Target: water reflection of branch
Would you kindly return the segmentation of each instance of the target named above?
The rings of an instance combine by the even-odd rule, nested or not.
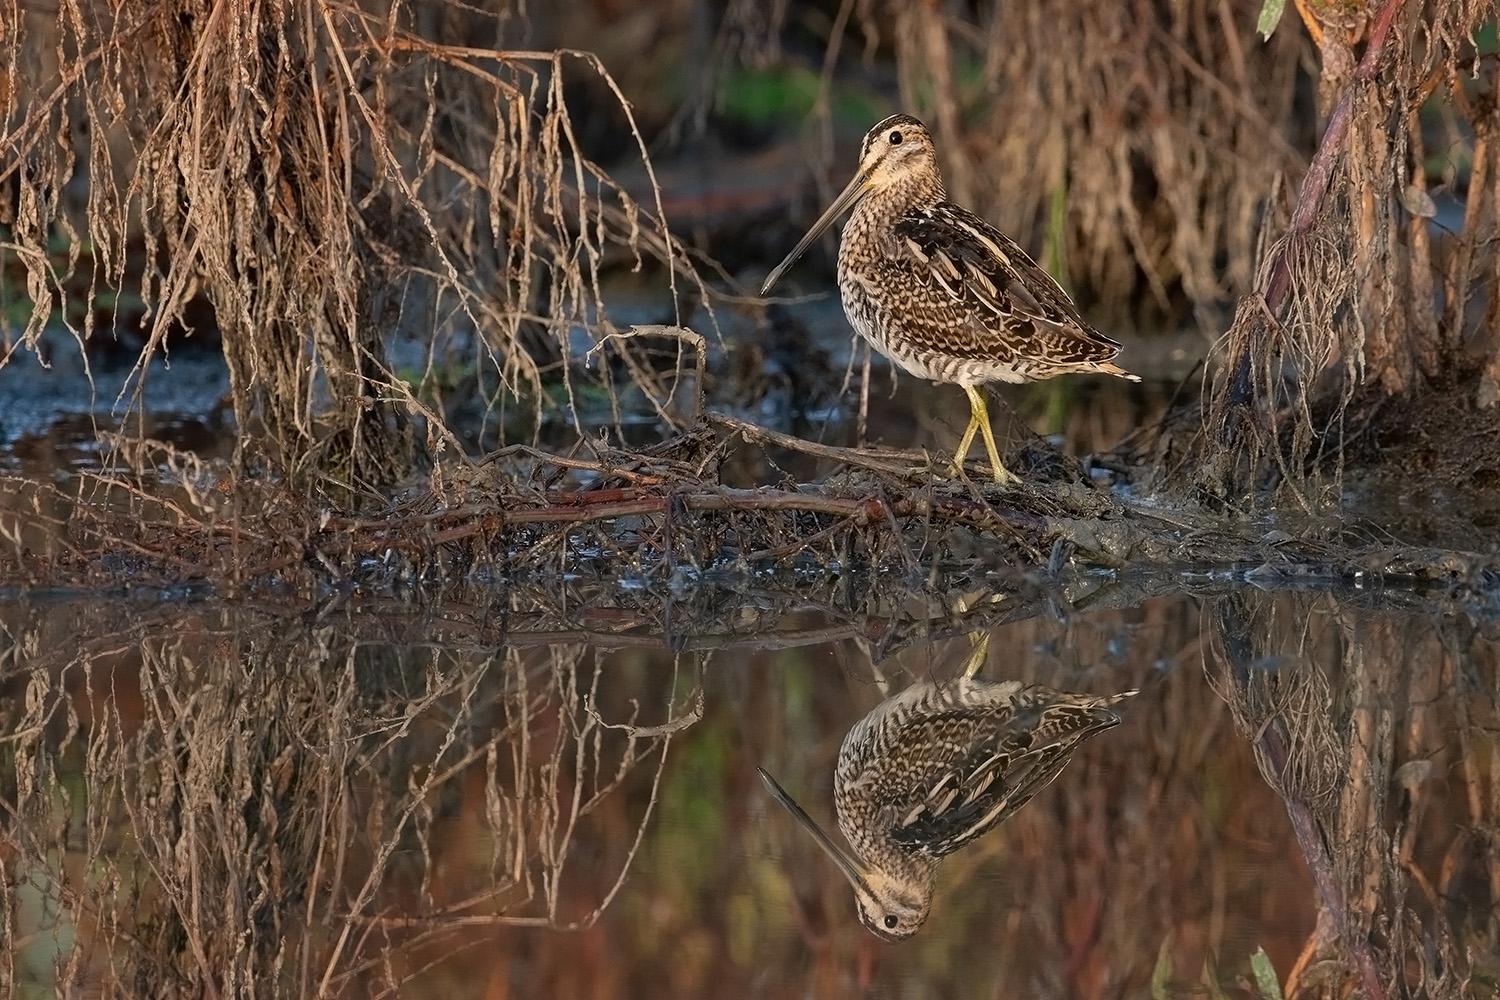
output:
[[[639,726],[632,723],[607,723],[591,708],[587,709],[591,720],[604,728],[626,731],[636,738],[667,736],[682,732],[702,719],[704,704],[702,686],[695,686],[691,699],[691,705],[683,715],[670,719],[667,723],[654,726]]]
[[[1359,976],[1367,997],[1384,1000],[1385,995],[1365,925],[1357,928],[1351,920],[1348,899],[1338,883],[1337,867],[1315,813],[1337,807],[1341,790],[1357,784],[1344,778],[1349,774],[1349,747],[1341,742],[1334,720],[1335,702],[1326,676],[1315,661],[1275,655],[1272,645],[1281,637],[1270,634],[1275,616],[1256,613],[1241,594],[1220,597],[1212,607],[1214,646],[1229,675],[1218,679],[1216,687],[1229,705],[1242,733],[1251,740],[1262,775],[1283,800],[1297,842],[1313,878],[1321,902]],[[1384,781],[1381,775],[1366,776],[1371,784]]]
[[[1294,835],[1312,874],[1322,903],[1333,920],[1335,928],[1357,967],[1367,995],[1372,1000],[1384,1000],[1385,994],[1378,975],[1367,939],[1354,933],[1343,894],[1336,883],[1333,860],[1311,810],[1306,802],[1278,787],[1286,806]],[[1257,746],[1257,754],[1264,753],[1275,771],[1284,772],[1288,764],[1283,734],[1275,727],[1269,726],[1264,728]]]
[[[325,625],[289,627],[285,617],[223,607],[159,617],[144,609],[133,626],[115,631],[107,611],[97,624],[110,635],[84,635],[60,608],[12,609],[6,624],[13,652],[5,682],[28,697],[0,699],[8,757],[0,761],[0,846],[40,880],[58,885],[59,911],[79,929],[78,962],[108,952],[115,972],[149,994],[241,995],[238,984],[281,977],[305,994],[394,992],[432,962],[476,946],[482,927],[588,928],[617,900],[657,807],[668,749],[703,714],[698,686],[679,693],[679,676],[620,682],[581,645],[492,653],[493,647],[407,648],[362,644]],[[618,853],[580,865],[574,842],[587,829],[592,841]],[[79,883],[63,875],[80,868],[95,874]],[[611,803],[629,793],[630,813]],[[88,817],[82,838],[75,813]]]

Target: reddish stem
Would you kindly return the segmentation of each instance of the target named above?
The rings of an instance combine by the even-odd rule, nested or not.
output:
[[[1391,24],[1404,0],[1385,0],[1374,17],[1366,49],[1351,81],[1342,92],[1300,188],[1298,200],[1288,230],[1290,236],[1303,235],[1311,229],[1345,140],[1352,115],[1353,99],[1358,89],[1374,81]],[[1273,316],[1285,305],[1291,286],[1290,248],[1293,240],[1280,244],[1262,298]],[[1247,346],[1237,360],[1235,378],[1229,401],[1231,409],[1249,404],[1252,395],[1251,372],[1252,350]]]
[[[1356,938],[1351,931],[1347,903],[1337,882],[1332,859],[1311,810],[1305,801],[1289,792],[1283,779],[1274,783],[1286,807],[1295,837],[1307,863],[1320,897],[1361,980],[1368,1000],[1385,1000],[1386,994],[1379,977],[1367,938]],[[1258,740],[1274,775],[1287,774],[1288,754],[1284,735],[1277,724],[1265,727]]]

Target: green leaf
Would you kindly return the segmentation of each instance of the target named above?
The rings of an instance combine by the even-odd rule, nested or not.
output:
[[[1067,187],[1065,179],[1053,188],[1049,209],[1049,221],[1042,250],[1042,258],[1045,269],[1066,291],[1071,283],[1067,272],[1066,251]]]
[[[1265,1000],[1284,1000],[1277,975],[1269,958],[1262,947],[1258,946],[1256,951],[1250,958],[1251,969],[1260,995]]]
[[[1500,27],[1495,19],[1491,18],[1481,23],[1474,35],[1473,42],[1475,47],[1480,55],[1491,55],[1500,50]]]
[[[1268,40],[1274,32],[1282,16],[1285,6],[1285,0],[1263,0],[1257,24],[1257,30],[1264,40]]]
[[[1173,974],[1173,966],[1170,952],[1173,941],[1173,934],[1169,931],[1160,946],[1156,963],[1152,973],[1150,987],[1152,1000],[1168,1000],[1169,994],[1169,984]]]
[[[1217,969],[1212,952],[1206,954],[1202,979],[1210,1000],[1229,1000],[1219,982]]]

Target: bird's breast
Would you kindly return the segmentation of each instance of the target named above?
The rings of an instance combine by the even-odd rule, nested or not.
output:
[[[889,287],[870,276],[840,267],[839,282],[841,297],[847,318],[855,331],[872,345],[874,349],[904,371],[920,378],[941,382],[961,382],[961,360],[941,351],[924,347],[925,338],[911,335],[907,313]]]

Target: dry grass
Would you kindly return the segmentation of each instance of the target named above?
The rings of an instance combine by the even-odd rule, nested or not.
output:
[[[211,300],[229,363],[242,457],[261,452],[296,483],[322,471],[355,488],[386,485],[410,469],[415,443],[437,454],[456,442],[445,425],[439,375],[465,363],[479,373],[467,389],[481,395],[493,415],[541,406],[542,367],[570,354],[575,328],[601,338],[612,330],[599,291],[604,269],[652,260],[664,266],[670,288],[697,288],[695,270],[653,207],[639,205],[582,153],[564,87],[577,76],[596,78],[629,120],[628,104],[601,63],[588,53],[511,51],[491,46],[513,30],[514,10],[487,16],[456,2],[397,8],[281,0],[262,5],[171,2],[114,8],[66,3],[53,19],[23,0],[7,0],[0,15],[0,50],[14,55],[0,88],[8,114],[0,123],[0,216],[36,307],[21,337],[22,347],[35,349],[48,321],[49,305],[85,272],[89,296],[139,280],[150,323],[140,365],[156,355],[199,291]],[[425,371],[394,373],[387,359],[387,338],[409,330],[428,345]],[[82,344],[102,334],[91,311],[68,331]],[[642,136],[634,132],[635,154],[650,172]],[[57,239],[67,247],[60,258],[45,251]],[[571,399],[570,369],[557,373]]]
[[[1356,397],[1410,399],[1447,395],[1470,404],[1492,406],[1498,397],[1491,365],[1495,276],[1495,244],[1500,222],[1490,191],[1496,58],[1477,56],[1472,40],[1494,8],[1484,3],[1426,4],[1388,2],[1357,6],[1352,23],[1321,30],[1323,107],[1329,118],[1323,141],[1306,176],[1287,233],[1270,248],[1254,294],[1243,298],[1223,346],[1227,362],[1214,381],[1205,419],[1200,484],[1232,496],[1279,479],[1300,485],[1310,473],[1342,469],[1346,409]],[[1461,232],[1447,232],[1436,222],[1433,196],[1462,184],[1460,161],[1468,152],[1473,158]],[[1356,66],[1351,50],[1355,38],[1365,41],[1364,54]],[[1429,135],[1450,144],[1442,150],[1429,150]]]
[[[1048,246],[1065,275],[1113,329],[1128,324],[1138,329],[1194,321],[1204,331],[1218,332],[1224,302],[1251,287],[1257,238],[1276,179],[1303,167],[1304,137],[1295,106],[1303,42],[1292,32],[1279,33],[1268,44],[1247,44],[1259,2],[1214,2],[1163,6],[1145,2],[1087,6],[1060,2],[1022,7],[1000,4],[979,24],[985,83],[993,99],[971,144],[958,145],[953,158],[966,160],[974,196],[989,218],[1035,247]],[[940,109],[952,101],[939,81],[934,81]],[[1051,206],[1058,197],[1064,206],[1060,231]]]

